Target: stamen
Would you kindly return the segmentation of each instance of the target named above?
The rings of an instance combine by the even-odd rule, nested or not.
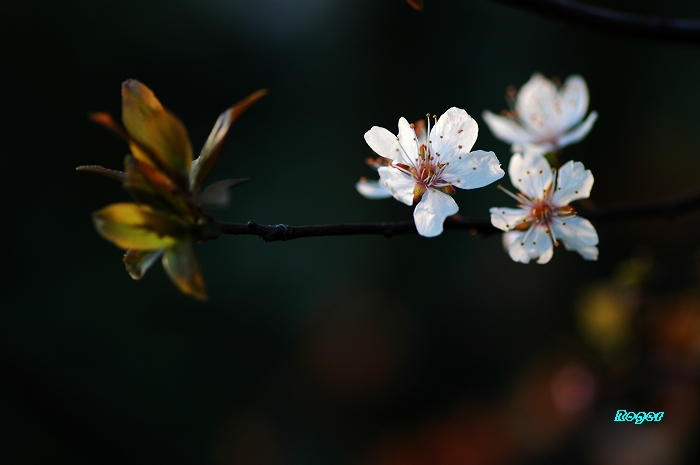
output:
[[[521,202],[523,201],[523,197],[525,196],[521,195],[523,194],[517,195],[508,190],[504,188],[500,185],[497,186],[497,187],[508,195],[513,198],[520,203]]]

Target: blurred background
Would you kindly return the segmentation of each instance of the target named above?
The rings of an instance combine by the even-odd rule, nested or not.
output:
[[[506,168],[510,148],[490,135],[480,112],[504,110],[506,86],[524,84],[535,71],[564,79],[575,72],[585,77],[599,120],[587,138],[564,151],[562,158],[582,161],[596,176],[591,200],[599,205],[660,200],[697,191],[700,168],[700,48],[632,40],[566,26],[484,0],[428,0],[423,12],[414,11],[402,0],[115,0],[9,1],[0,2],[0,140],[3,201],[0,310],[0,462],[10,464],[116,464],[133,463],[273,465],[690,464],[699,461],[698,423],[700,366],[700,213],[669,220],[610,222],[598,225],[600,260],[590,263],[560,248],[547,266],[513,264],[496,236],[484,239],[451,230],[432,240],[415,236],[323,238],[265,244],[254,236],[225,236],[197,247],[211,299],[205,304],[178,293],[158,264],[139,282],[132,281],[121,264],[122,251],[98,236],[91,223],[92,211],[129,198],[118,183],[73,169],[86,163],[121,169],[127,145],[85,118],[89,110],[121,115],[120,83],[130,77],[144,82],[186,125],[197,152],[220,112],[261,87],[270,91],[234,124],[220,162],[209,180],[248,177],[252,181],[234,190],[231,207],[214,215],[221,221],[303,224],[408,220],[413,210],[393,200],[367,201],[353,189],[360,176],[375,176],[363,161],[372,154],[362,136],[374,124],[394,131],[400,115],[412,121],[457,105],[475,117],[482,131],[474,149],[493,150]],[[593,4],[640,13],[700,19],[700,3],[690,0],[589,1]],[[463,216],[486,217],[490,206],[511,205],[512,200],[492,186],[455,194]],[[639,425],[613,422],[616,410],[665,411],[662,422]]]

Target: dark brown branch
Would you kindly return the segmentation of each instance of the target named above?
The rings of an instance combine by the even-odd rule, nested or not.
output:
[[[307,237],[361,235],[382,235],[387,238],[399,235],[417,233],[414,221],[367,223],[355,223],[320,225],[304,226],[290,226],[281,224],[275,225],[262,225],[250,220],[247,224],[219,223],[223,234],[248,235],[257,235],[266,242],[281,241]],[[469,230],[476,234],[488,235],[500,231],[493,227],[488,219],[468,219],[453,217],[448,217],[444,224],[444,229],[459,230]]]
[[[700,44],[700,21],[646,16],[615,11],[598,7],[591,6],[569,0],[491,0],[496,2],[570,24],[603,32],[634,38]]]
[[[388,238],[396,235],[417,233],[413,221],[369,223],[355,223],[303,226],[273,225],[262,225],[250,220],[247,224],[225,223],[218,223],[222,234],[247,235],[256,235],[266,242],[281,241],[307,237],[361,235],[382,235]],[[578,209],[580,215],[597,223],[619,220],[654,218],[674,219],[679,216],[700,209],[700,192],[683,197],[650,204],[624,205],[597,208],[589,210]],[[489,219],[469,219],[456,216],[445,219],[444,230],[466,230],[485,237],[502,231],[492,226]]]

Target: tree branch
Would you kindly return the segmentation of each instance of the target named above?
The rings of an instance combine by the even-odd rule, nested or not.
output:
[[[629,37],[656,40],[661,40],[685,43],[700,44],[700,21],[654,17],[620,12],[587,5],[569,0],[491,0],[496,2],[570,24],[607,33]]]
[[[256,235],[266,242],[282,241],[307,237],[365,235],[382,235],[388,238],[398,235],[417,233],[414,221],[367,223],[351,223],[303,226],[275,225],[262,225],[254,221],[250,221],[246,224],[218,222],[222,234],[245,235]],[[580,215],[597,223],[619,220],[654,218],[674,219],[680,215],[700,209],[700,192],[679,198],[650,204],[634,204],[595,208],[586,210],[579,208]],[[489,218],[469,219],[455,215],[446,219],[444,223],[444,230],[467,230],[474,234],[488,236],[502,231],[492,226]]]

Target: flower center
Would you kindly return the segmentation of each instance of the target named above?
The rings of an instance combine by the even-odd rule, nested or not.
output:
[[[555,207],[549,199],[546,197],[539,201],[535,200],[531,207],[530,213],[530,217],[534,223],[538,224],[542,223],[549,226],[553,215],[556,215],[556,211]]]
[[[546,234],[549,234],[554,245],[557,246],[558,242],[551,227],[552,222],[554,218],[570,217],[576,215],[574,208],[568,205],[558,206],[553,203],[550,197],[554,187],[550,184],[544,191],[542,198],[531,198],[521,192],[516,195],[505,189],[501,186],[497,186],[504,192],[518,201],[519,207],[529,212],[522,222],[515,226],[515,229],[521,231],[527,231],[537,226],[544,226]],[[556,180],[556,170],[552,175]]]
[[[426,140],[427,143],[420,144],[418,154],[411,165],[398,163],[392,165],[407,175],[413,177],[416,182],[414,190],[414,202],[418,202],[429,188],[437,189],[449,195],[454,195],[455,191],[454,187],[448,182],[442,179],[442,175],[449,163],[438,163],[439,153],[434,153],[432,147],[432,141]],[[427,134],[430,135],[430,115],[428,115],[428,125]],[[415,124],[410,124],[411,128],[415,131]],[[418,140],[416,135],[413,140]]]

